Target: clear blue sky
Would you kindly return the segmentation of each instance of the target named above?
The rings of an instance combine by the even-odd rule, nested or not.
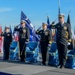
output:
[[[15,25],[18,25],[20,22],[20,18],[21,10],[28,16],[32,23],[35,27],[35,28],[39,28],[37,27],[41,26],[42,21],[43,22],[46,22],[47,16],[47,14],[50,18],[50,22],[54,21],[57,17],[58,13],[58,0],[0,0],[0,25],[2,25],[3,29],[5,25],[7,26],[11,25],[13,29],[14,24]],[[67,17],[69,11],[71,10],[70,16],[71,14],[70,18],[71,17],[72,28],[74,28],[75,22],[75,0],[60,0],[61,13],[64,13],[66,15],[65,18],[65,22],[67,19]]]

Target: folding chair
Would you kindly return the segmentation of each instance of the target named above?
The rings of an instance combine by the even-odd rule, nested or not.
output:
[[[74,49],[69,51],[67,54],[67,59],[65,67],[67,68],[74,69],[75,69],[75,46]]]
[[[39,61],[39,53],[38,42],[29,42],[26,47],[26,61],[30,63],[32,62],[36,62]]]
[[[58,58],[58,54],[57,47],[55,42],[53,42],[50,49],[49,54],[49,56],[48,65],[53,66],[57,66],[59,63]]]
[[[9,55],[10,60],[18,60],[19,58],[19,49],[18,42],[14,41],[13,41],[10,46],[10,57]]]

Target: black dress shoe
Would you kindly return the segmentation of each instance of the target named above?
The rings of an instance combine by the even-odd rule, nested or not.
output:
[[[2,60],[9,60],[5,58],[5,59]]]
[[[43,63],[44,66],[46,66],[46,63]]]
[[[59,67],[62,69],[65,67],[62,65]]]
[[[25,60],[23,59],[21,59],[20,62],[25,62]]]
[[[46,63],[41,63],[41,65],[46,66]]]
[[[57,66],[56,67],[56,68],[60,68],[60,65],[59,65]]]
[[[55,66],[57,67],[55,68],[60,68],[61,65],[59,64]]]

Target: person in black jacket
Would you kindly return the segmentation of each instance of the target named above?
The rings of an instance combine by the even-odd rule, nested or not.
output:
[[[52,28],[56,28],[57,29],[56,38],[57,47],[58,51],[59,59],[59,63],[58,67],[63,68],[64,68],[66,61],[67,49],[67,45],[68,41],[71,42],[71,27],[68,23],[64,22],[64,15],[62,14],[61,13],[58,17],[59,21],[56,25],[52,24],[51,27]]]
[[[19,33],[19,43],[20,51],[20,55],[21,61],[20,59],[21,62],[25,61],[25,53],[26,43],[24,42],[29,42],[30,35],[29,30],[26,26],[26,23],[23,19],[21,22],[21,26],[19,27],[20,26],[16,26],[16,29],[15,27],[14,31],[18,31]]]
[[[4,38],[3,49],[4,47],[4,60],[8,60],[9,58],[9,54],[10,50],[9,52],[10,45],[12,41],[12,35],[10,31],[10,28],[8,27],[6,27],[5,30],[4,34],[2,31],[1,37],[2,35]]]
[[[40,35],[40,43],[42,56],[42,64],[45,65],[46,65],[47,50],[49,49],[47,49],[49,44],[51,44],[52,36],[50,30],[47,29],[47,24],[43,23],[42,26],[42,30],[39,31],[38,29],[36,32],[36,34]]]

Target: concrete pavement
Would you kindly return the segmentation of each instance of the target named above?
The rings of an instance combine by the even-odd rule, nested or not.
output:
[[[75,70],[69,69],[64,68],[66,69],[59,69],[54,67],[48,66],[42,66],[37,63],[35,64],[25,64],[24,62],[22,63],[18,61],[4,61],[1,59],[1,55],[0,58],[0,75],[75,75]]]

